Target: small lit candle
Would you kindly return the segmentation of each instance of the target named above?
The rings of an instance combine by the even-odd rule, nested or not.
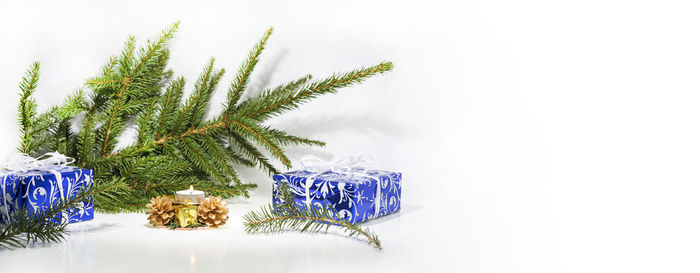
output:
[[[176,192],[176,200],[178,203],[187,204],[185,203],[194,204],[199,204],[204,198],[204,192],[200,190],[194,190],[192,185],[189,186],[191,187],[187,190],[181,190]]]

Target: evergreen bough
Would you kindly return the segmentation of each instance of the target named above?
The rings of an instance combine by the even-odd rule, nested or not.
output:
[[[320,209],[315,206],[299,206],[295,203],[293,194],[287,185],[281,183],[276,194],[282,202],[275,206],[269,205],[261,207],[260,211],[251,211],[244,215],[244,222],[245,230],[249,233],[277,233],[289,230],[295,230],[301,232],[313,233],[318,232],[327,232],[331,227],[335,227],[346,234],[346,236],[366,239],[369,244],[380,250],[382,249],[381,243],[377,235],[373,234],[368,228],[362,229],[359,225],[351,223],[347,221],[337,219],[334,215],[338,215],[338,212],[330,205],[323,209]]]
[[[314,81],[309,75],[261,92],[247,99],[242,99],[243,94],[251,91],[248,82],[272,31],[268,29],[243,62],[228,89],[226,100],[219,114],[209,120],[204,117],[212,95],[224,73],[224,69],[216,69],[212,57],[194,84],[194,92],[183,101],[183,92],[186,85],[183,77],[173,77],[174,73],[167,66],[169,58],[168,42],[177,30],[179,22],[163,31],[161,35],[137,50],[134,36],[128,39],[120,55],[111,57],[100,73],[86,82],[85,86],[68,97],[64,103],[38,115],[33,97],[39,77],[39,63],[33,63],[20,84],[19,122],[20,126],[20,152],[36,156],[55,150],[76,159],[76,165],[94,170],[95,185],[112,184],[119,185],[94,194],[95,207],[101,212],[143,211],[150,198],[192,186],[221,197],[247,196],[255,184],[243,183],[237,171],[238,166],[256,167],[270,175],[280,172],[272,165],[271,158],[278,161],[288,168],[292,166],[282,147],[290,145],[325,146],[324,142],[296,136],[264,125],[267,120],[299,106],[321,95],[335,93],[340,88],[347,87],[394,68],[390,61],[338,74]],[[122,149],[114,149],[120,136],[128,127],[135,127],[137,133],[135,142]],[[78,132],[71,129],[72,124],[80,124]]]

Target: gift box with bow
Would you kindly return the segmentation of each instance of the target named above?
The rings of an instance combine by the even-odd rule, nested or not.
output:
[[[11,159],[0,174],[0,217],[0,223],[8,223],[11,219],[14,210],[26,208],[30,215],[38,213],[52,205],[56,204],[61,200],[67,200],[76,196],[81,190],[92,187],[93,179],[92,170],[68,166],[73,160],[58,153],[49,153],[37,159],[21,154]],[[80,202],[74,207],[61,212],[51,219],[53,222],[70,223],[94,219],[94,204],[89,198]]]
[[[341,157],[329,162],[325,162],[313,156],[305,156],[302,160],[303,169],[274,175],[273,196],[273,203],[275,207],[282,202],[277,195],[280,182],[284,183],[294,195],[295,203],[300,206],[314,206],[319,209],[330,209],[333,213],[337,212],[336,218],[348,221],[352,223],[357,223],[399,211],[401,199],[401,184],[402,174],[398,172],[375,170],[370,170],[366,167],[371,160],[367,157]]]

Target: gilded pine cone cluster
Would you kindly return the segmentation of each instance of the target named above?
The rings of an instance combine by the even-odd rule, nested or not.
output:
[[[154,226],[163,226],[169,222],[174,218],[175,214],[175,209],[173,206],[173,200],[169,198],[165,197],[157,197],[151,199],[151,203],[146,205],[150,209],[147,213],[149,222]]]
[[[226,202],[219,197],[209,196],[202,201],[198,209],[198,221],[205,224],[210,227],[214,227],[215,228],[225,224],[228,219],[228,209],[226,206]]]

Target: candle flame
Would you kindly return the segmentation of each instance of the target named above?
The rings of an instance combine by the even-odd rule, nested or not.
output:
[[[193,185],[191,185],[190,184],[189,191],[193,191],[194,189],[193,190]]]

